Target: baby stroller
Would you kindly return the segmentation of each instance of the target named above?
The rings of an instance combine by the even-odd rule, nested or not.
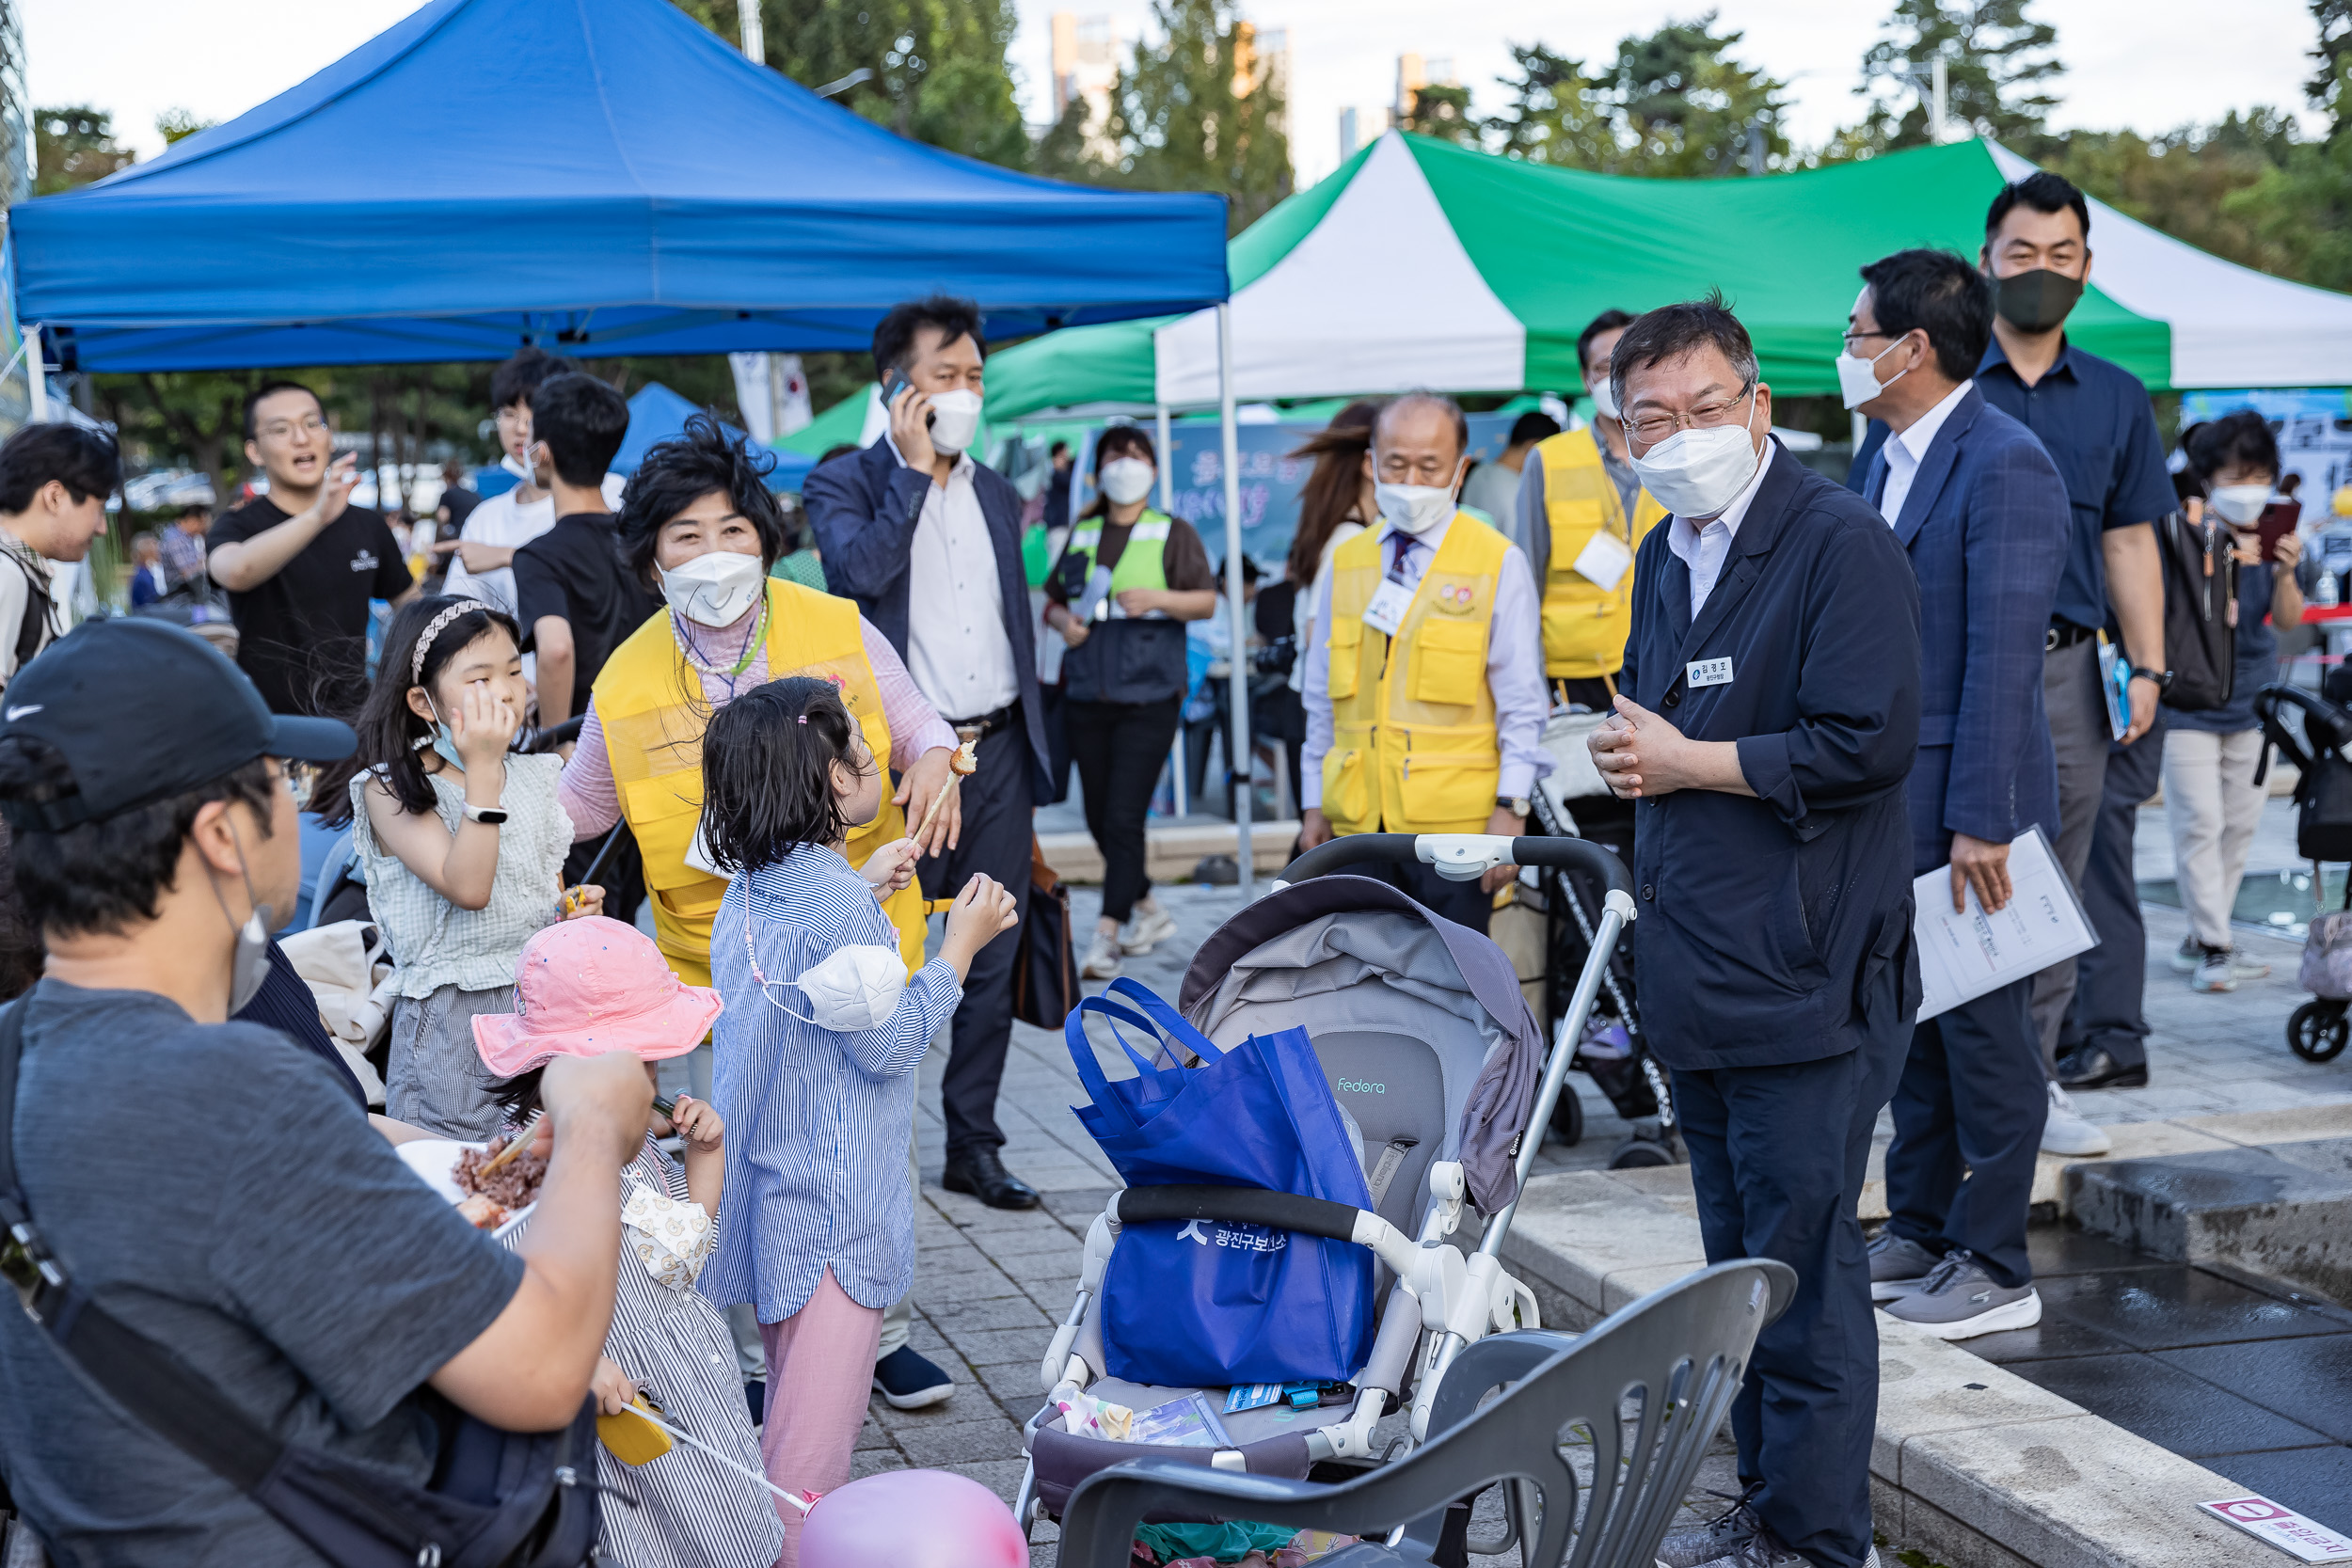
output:
[[[2313,863],[2313,903],[2325,897],[2318,867],[2325,862],[2352,862],[2352,764],[2344,750],[2352,739],[2352,668],[2338,666],[2327,671],[2319,695],[2280,683],[2261,688],[2253,702],[2266,741],[2254,778],[2258,786],[2265,782],[2273,747],[2296,766],[2299,775],[2293,799],[2297,809],[2297,850]],[[2313,915],[2308,932],[2298,982],[2316,996],[2292,1013],[2285,1030],[2290,1050],[2308,1062],[2324,1063],[2343,1053],[2352,1031],[2352,878],[2347,879],[2345,910]],[[2304,715],[2300,736],[2284,721],[2285,708],[2297,708]]]
[[[1636,1007],[1629,954],[1619,952],[1603,972],[1601,994],[1582,1037],[1570,1039],[1573,1067],[1587,1073],[1634,1132],[1611,1153],[1612,1169],[1680,1164],[1685,1160],[1666,1076],[1646,1046]],[[1532,802],[1535,823],[1548,835],[1586,839],[1630,860],[1631,831],[1586,750],[1586,737],[1608,715],[1562,711],[1549,721],[1542,739],[1556,767],[1539,783]],[[1567,1014],[1575,976],[1581,974],[1593,948],[1606,885],[1587,872],[1568,867],[1545,867],[1537,873],[1546,927],[1546,1025],[1555,1031]],[[1583,1138],[1584,1119],[1581,1099],[1572,1092],[1561,1096],[1549,1123],[1550,1132],[1571,1147]]]
[[[1622,928],[1636,913],[1619,858],[1574,838],[1364,834],[1332,840],[1293,863],[1268,896],[1238,912],[1201,946],[1184,978],[1176,1008],[1218,1048],[1304,1025],[1317,1067],[1333,1086],[1381,1091],[1349,1095],[1373,1209],[1241,1185],[1137,1186],[1120,1191],[1089,1227],[1076,1298],[1040,1368],[1043,1392],[1073,1386],[1093,1399],[1141,1413],[1201,1393],[1223,1418],[1216,1448],[1154,1446],[1071,1432],[1052,1399],[1023,1429],[1028,1465],[1014,1509],[1025,1528],[1039,1513],[1057,1519],[1073,1489],[1090,1475],[1129,1459],[1168,1456],[1224,1469],[1303,1479],[1315,1467],[1360,1468],[1422,1441],[1442,1375],[1464,1347],[1496,1331],[1540,1325],[1533,1291],[1504,1273],[1499,1258],[1544,1124],[1560,1093],[1571,1053],[1564,1043],[1544,1058],[1541,1037],[1508,960],[1491,942],[1438,917],[1386,882],[1328,873],[1371,860],[1422,861],[1460,880],[1504,863],[1583,868],[1609,891],[1560,1038],[1576,1040]],[[1228,1222],[1364,1246],[1377,1258],[1375,1326],[1369,1356],[1352,1377],[1261,1408],[1222,1413],[1224,1390],[1140,1386],[1110,1376],[1099,1304],[1122,1226],[1152,1220]],[[1375,1424],[1409,1400],[1407,1434],[1377,1447]]]

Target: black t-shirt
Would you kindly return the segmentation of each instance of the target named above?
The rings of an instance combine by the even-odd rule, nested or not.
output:
[[[86,990],[44,978],[28,997],[13,1152],[35,1219],[69,1268],[130,1326],[173,1350],[276,1435],[380,1466],[414,1485],[429,1479],[436,1449],[421,1386],[495,1321],[521,1282],[522,1261],[475,1230],[405,1165],[326,1064],[273,1030],[245,1024],[198,1025],[174,1003],[151,992]],[[312,1564],[324,1561],[221,1478],[104,1401],[65,1366],[46,1333],[10,1308],[0,1312],[0,1463],[19,1505],[60,1561],[99,1568],[142,1564]],[[103,1115],[105,1135],[93,1138],[89,1116]]]
[[[369,508],[350,506],[271,578],[249,590],[229,594],[231,614],[240,635],[238,661],[275,713],[344,716],[357,710],[366,692],[365,655],[370,599],[396,599],[413,581],[394,537],[381,515]],[[208,536],[208,550],[248,540],[286,521],[290,515],[267,497],[260,497],[216,518]]]
[[[548,531],[519,548],[513,561],[518,612],[526,651],[535,646],[534,627],[540,619],[553,615],[569,623],[576,654],[571,715],[584,714],[594,680],[613,650],[661,607],[661,601],[639,582],[623,559],[617,525],[612,515],[589,513],[559,516]]]

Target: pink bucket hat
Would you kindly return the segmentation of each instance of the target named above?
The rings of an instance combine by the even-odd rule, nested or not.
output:
[[[686,985],[672,972],[656,943],[633,927],[601,915],[545,927],[527,942],[517,967],[516,1013],[475,1016],[471,1022],[479,1054],[492,1072],[504,1079],[543,1065],[557,1055],[590,1056],[625,1050],[651,1062],[684,1054],[698,1045],[723,1006],[715,990]]]

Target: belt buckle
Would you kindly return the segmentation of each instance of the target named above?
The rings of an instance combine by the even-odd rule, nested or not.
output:
[[[2045,653],[2057,651],[2061,645],[2060,640],[2061,634],[2060,629],[2053,624],[2045,629],[2045,641],[2044,649]]]

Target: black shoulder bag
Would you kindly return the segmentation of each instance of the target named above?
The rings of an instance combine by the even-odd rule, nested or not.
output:
[[[338,1568],[578,1568],[593,1560],[598,1528],[595,1403],[589,1400],[569,1427],[550,1433],[515,1433],[491,1427],[432,1397],[440,1441],[430,1484],[415,1487],[366,1464],[282,1441],[245,1413],[174,1351],[123,1323],[79,1286],[34,1225],[12,1163],[13,1111],[24,1025],[22,999],[0,1011],[0,1273],[14,1288],[28,1317],[45,1332],[69,1366],[144,1426],[227,1481]]]
[[[2233,613],[2237,592],[2237,567],[2229,530],[2209,513],[2205,522],[2191,524],[2183,513],[2174,512],[2155,525],[2165,592],[2165,652],[2175,674],[2162,700],[2165,705],[2181,712],[2204,711],[2224,706],[2232,700],[2235,669]]]

